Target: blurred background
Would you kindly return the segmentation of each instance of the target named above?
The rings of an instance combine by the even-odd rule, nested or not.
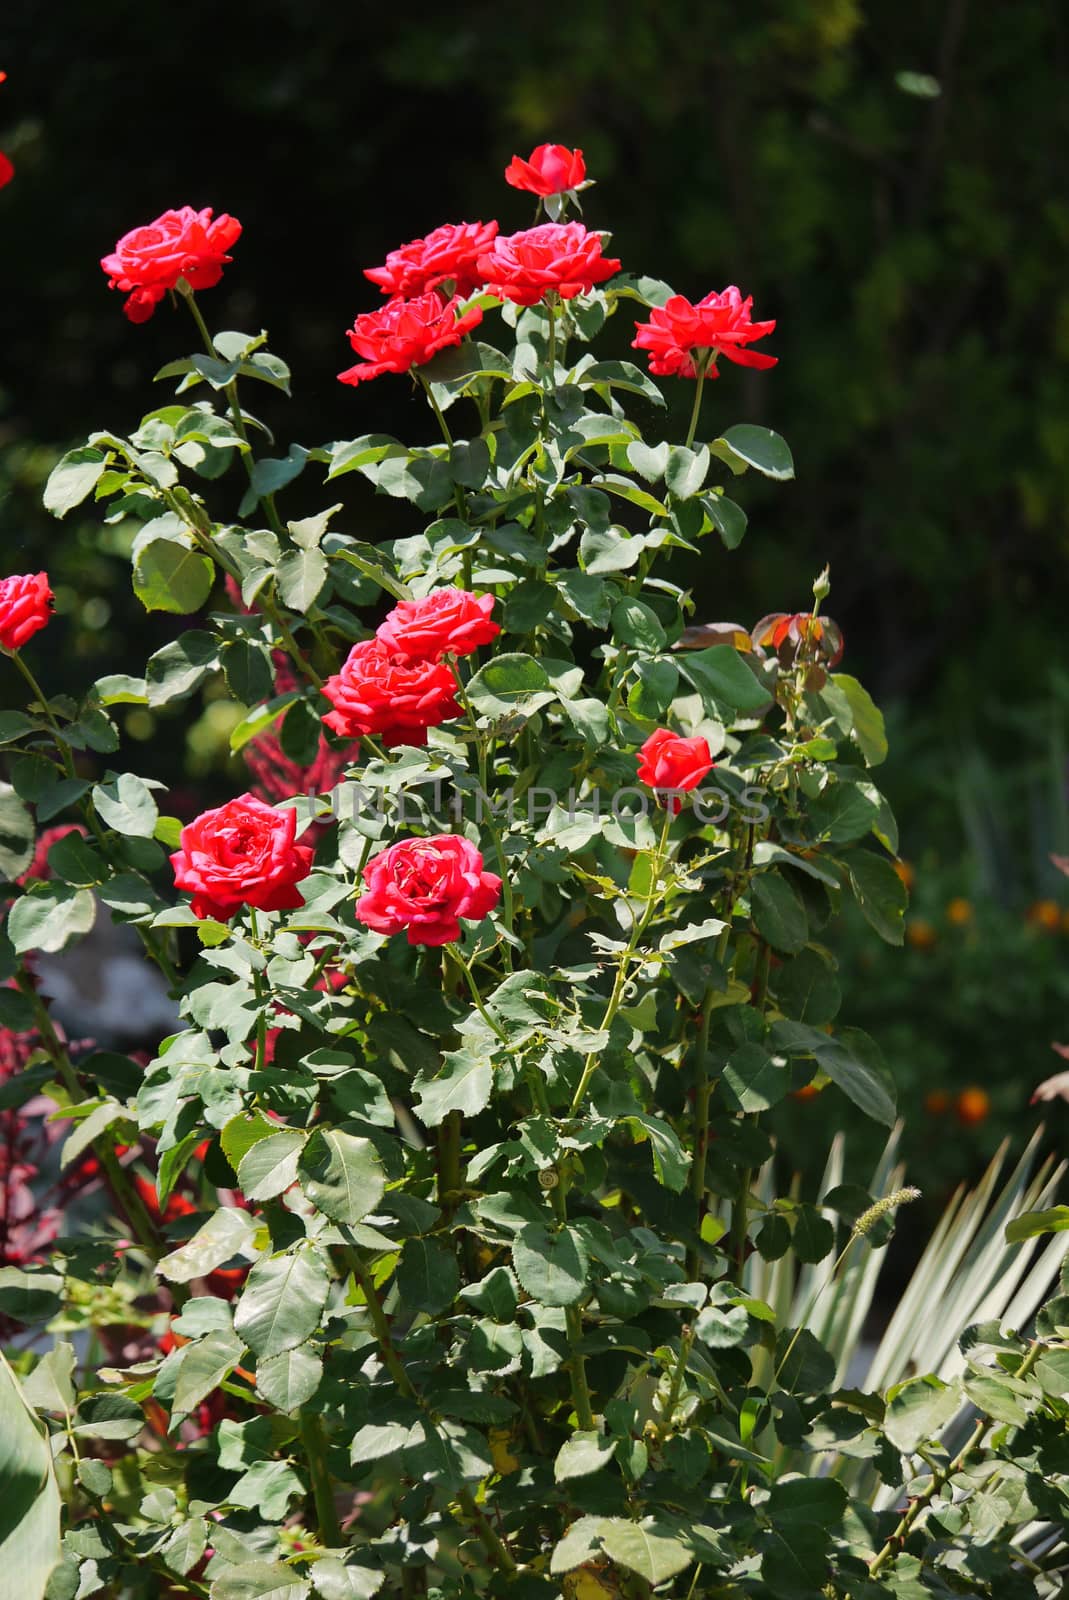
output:
[[[442,221],[498,217],[506,231],[528,225],[531,208],[500,177],[508,158],[546,140],[581,146],[597,186],[585,196],[587,224],[609,229],[626,269],[662,278],[693,298],[733,281],[755,297],[755,315],[778,318],[771,375],[731,368],[706,404],[709,424],[759,420],[786,435],[796,456],[795,484],[744,486],[751,533],[735,555],[713,552],[691,573],[700,619],[753,622],[767,611],[806,609],[815,573],[831,562],[830,614],[845,628],[846,663],[887,709],[893,752],[882,779],[898,814],[913,899],[905,951],[888,950],[862,925],[839,936],[847,1019],[880,1040],[900,1087],[911,1176],[931,1193],[976,1170],[1004,1136],[1020,1147],[1044,1113],[1052,1146],[1065,1146],[1069,1107],[1030,1107],[1032,1088],[1061,1065],[1050,1043],[1069,1034],[1069,883],[1049,857],[1069,851],[1064,658],[1069,471],[1069,95],[1069,13],[1054,0],[1018,0],[1012,8],[951,0],[774,0],[744,9],[723,0],[572,0],[564,7],[339,7],[329,0],[262,0],[255,11],[190,0],[177,13],[115,0],[91,40],[80,0],[7,0],[0,23],[0,142],[17,171],[1,195],[0,518],[4,571],[49,567],[63,617],[44,681],[140,668],[179,620],[144,614],[130,591],[124,535],[79,512],[59,525],[40,508],[41,487],[56,456],[95,427],[127,428],[171,391],[148,380],[165,361],[192,348],[191,329],[165,306],[142,328],[128,324],[97,263],[119,235],[174,205],[211,205],[245,224],[234,265],[204,303],[212,327],[265,328],[294,371],[295,401],[270,394],[263,414],[289,440],[311,445],[376,429],[429,440],[423,409],[402,381],[342,389],[333,378],[351,359],[344,329],[378,298],[360,271]],[[195,812],[243,779],[226,754],[226,706],[207,703],[184,743],[140,707],[125,719],[134,764],[174,785],[170,810]],[[840,1095],[790,1102],[779,1117],[784,1145],[804,1156],[850,1116]],[[371,540],[404,530],[409,512],[348,478],[341,486]],[[285,494],[288,516],[322,507],[324,494],[310,471]],[[692,395],[675,386],[681,430]]]

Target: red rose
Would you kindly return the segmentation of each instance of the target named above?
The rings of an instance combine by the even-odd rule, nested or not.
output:
[[[0,151],[0,188],[4,187],[13,179],[15,171],[13,164],[10,159],[4,152]]]
[[[479,257],[478,266],[487,291],[522,306],[531,306],[541,301],[548,292],[555,291],[565,300],[588,291],[620,270],[621,261],[603,257],[602,235],[587,230],[580,222],[565,223],[547,223],[507,237],[497,237],[491,251]]]
[[[656,730],[641,747],[638,774],[640,780],[656,790],[689,791],[696,788],[714,766],[707,740],[700,736],[687,738],[662,728]]]
[[[750,350],[746,346],[772,332],[776,321],[755,322],[751,320],[752,297],[742,298],[738,287],[730,286],[721,293],[712,292],[693,306],[684,296],[672,296],[663,307],[652,307],[649,323],[635,323],[637,335],[631,347],[648,350],[650,371],[656,375],[672,375],[697,378],[696,351],[705,362],[707,376],[718,377],[715,358],[720,355],[741,366],[764,369],[775,365],[778,358]]]
[[[467,333],[482,321],[482,309],[475,307],[462,315],[458,314],[461,300],[455,297],[446,302],[434,291],[409,300],[396,298],[377,311],[358,316],[348,335],[353,348],[365,360],[338,375],[340,382],[354,385],[387,372],[402,374],[429,361],[442,349],[459,344]]]
[[[9,651],[17,650],[50,621],[53,597],[46,572],[36,574],[13,575],[0,581],[0,647]]]
[[[466,656],[480,646],[491,642],[501,632],[500,625],[489,618],[495,603],[493,595],[477,596],[463,590],[449,587],[434,590],[421,599],[401,601],[389,614],[377,630],[376,638],[393,652],[415,660],[439,662],[445,655]]]
[[[165,212],[151,224],[132,230],[119,240],[113,253],[101,259],[101,266],[109,277],[109,288],[118,288],[129,295],[123,307],[128,318],[135,323],[146,322],[167,290],[174,289],[181,277],[195,290],[214,286],[220,281],[223,266],[233,258],[226,253],[242,233],[242,224],[225,212],[213,221],[210,207],[199,212],[188,206]]]
[[[409,944],[438,946],[460,939],[459,917],[478,922],[492,911],[500,899],[501,878],[483,870],[483,857],[477,848],[463,836],[445,835],[432,838],[402,840],[371,860],[362,872],[368,890],[354,906],[357,919],[376,932],[391,934],[406,930]]]
[[[422,295],[444,284],[453,283],[451,293],[465,298],[481,284],[476,265],[479,255],[489,249],[498,231],[498,222],[485,223],[466,223],[440,226],[424,238],[415,240],[389,253],[383,266],[365,270],[364,275],[389,295],[407,297]]]
[[[507,183],[516,188],[543,198],[575,189],[584,182],[587,173],[581,149],[570,150],[563,145],[544,144],[537,147],[526,161],[514,155],[504,174]]]
[[[248,792],[217,809],[207,811],[181,830],[179,850],[171,855],[176,887],[191,892],[194,916],[227,921],[244,906],[270,911],[294,908],[305,904],[295,885],[312,871],[312,847],[295,843],[297,816],[292,808],[276,810]]]
[[[450,668],[428,661],[413,661],[396,653],[377,638],[355,644],[339,673],[328,678],[323,691],[335,709],[323,718],[325,724],[343,737],[352,739],[362,734],[380,736],[385,745],[426,745],[427,730],[461,713],[456,699],[457,685]]]

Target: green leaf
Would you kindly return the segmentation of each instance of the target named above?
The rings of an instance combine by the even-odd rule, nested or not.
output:
[[[452,1111],[458,1111],[468,1117],[477,1115],[489,1103],[493,1078],[493,1066],[488,1058],[458,1050],[446,1057],[444,1069],[435,1079],[417,1078],[415,1084],[418,1096],[413,1106],[415,1113],[428,1128],[438,1127]]]
[[[221,1207],[182,1245],[162,1258],[155,1270],[171,1282],[185,1283],[205,1275],[221,1266],[247,1245],[258,1224],[248,1212],[238,1207]]]
[[[460,1275],[455,1252],[441,1240],[415,1237],[406,1240],[398,1264],[396,1282],[402,1305],[434,1316],[448,1309],[456,1299],[460,1284]]]
[[[245,1349],[241,1339],[226,1331],[216,1331],[182,1348],[177,1370],[172,1407],[173,1420],[190,1415],[198,1405],[214,1391],[240,1361]]]
[[[613,638],[624,644],[654,654],[664,649],[667,641],[664,630],[655,612],[641,601],[628,597],[617,603],[612,614]]]
[[[226,1568],[211,1584],[211,1600],[309,1600],[310,1583],[291,1568],[280,1563],[250,1562]]]
[[[679,652],[679,666],[682,673],[700,694],[705,707],[718,721],[731,721],[735,715],[751,716],[767,708],[771,699],[741,655],[731,645],[715,645],[702,650]]]
[[[629,443],[626,454],[631,465],[647,482],[657,482],[662,478],[668,465],[671,447],[666,441],[652,447],[640,440]]]
[[[602,1469],[613,1456],[615,1448],[615,1440],[592,1431],[576,1430],[560,1448],[554,1462],[554,1479],[559,1483],[589,1475]]]
[[[273,1357],[259,1360],[256,1370],[256,1388],[265,1400],[276,1409],[286,1413],[296,1412],[307,1403],[318,1390],[323,1374],[323,1361],[321,1355],[310,1345],[302,1344]]]
[[[734,1306],[727,1310],[715,1307],[709,1307],[700,1312],[694,1324],[695,1335],[701,1342],[714,1349],[737,1347],[746,1337],[750,1320],[744,1306]]]
[[[62,518],[89,495],[105,471],[107,459],[105,454],[98,449],[83,447],[69,452],[62,457],[50,474],[43,493],[44,507],[58,518]]]
[[[246,1199],[261,1202],[279,1196],[296,1181],[298,1160],[305,1143],[305,1135],[298,1129],[282,1129],[253,1144],[241,1159],[237,1169],[239,1186]]]
[[[683,446],[671,446],[665,476],[667,487],[678,499],[689,499],[698,493],[704,484],[710,466],[710,455],[707,446],[701,445],[694,450]]]
[[[309,458],[309,451],[294,442],[289,448],[287,455],[281,458],[262,458],[253,464],[251,478],[251,490],[256,497],[263,498],[280,490],[295,479],[303,470]]]
[[[512,1247],[513,1264],[520,1283],[529,1294],[547,1306],[566,1307],[577,1303],[585,1292],[590,1264],[586,1246],[581,1234],[574,1228],[567,1226],[551,1234],[542,1223],[530,1223],[520,1228]]]
[[[950,1385],[933,1375],[923,1375],[894,1386],[888,1392],[883,1429],[893,1445],[903,1454],[912,1453],[921,1445],[935,1438],[943,1427],[957,1414],[962,1404],[961,1391],[956,1384]]]
[[[58,1274],[39,1271],[25,1271],[17,1267],[0,1267],[0,1312],[22,1323],[28,1324],[49,1319],[58,1311],[61,1304],[64,1281]]]
[[[818,1028],[834,1019],[840,1008],[841,992],[838,982],[826,959],[814,949],[805,949],[774,973],[774,989],[779,1006],[788,1017]]]
[[[298,1174],[303,1191],[314,1206],[334,1222],[352,1226],[378,1206],[385,1190],[385,1176],[374,1146],[367,1138],[356,1136],[339,1129],[315,1129],[300,1157]]]
[[[1047,1210],[1026,1212],[1015,1218],[1006,1225],[1004,1237],[1007,1243],[1018,1243],[1043,1234],[1069,1230],[1069,1205],[1058,1205]]]
[[[803,948],[808,938],[808,921],[804,903],[793,885],[777,872],[767,871],[754,876],[751,892],[753,918],[758,931],[764,940],[775,949],[790,954],[795,954]]]
[[[834,1381],[836,1370],[835,1359],[808,1329],[795,1329],[787,1327],[780,1330],[776,1340],[774,1365],[779,1382],[787,1393],[816,1394],[829,1390]]]
[[[737,462],[753,467],[767,477],[782,480],[794,478],[794,463],[789,447],[779,435],[765,428],[752,424],[740,424],[728,429],[712,446],[713,452],[732,465]]]
[[[664,1583],[690,1566],[696,1557],[679,1532],[649,1516],[640,1523],[621,1517],[584,1517],[572,1526],[554,1550],[551,1560],[551,1571],[558,1575],[585,1564],[602,1552],[613,1562],[655,1586]]]
[[[0,1504],[0,1571],[11,1600],[42,1600],[51,1573],[61,1559],[60,1532],[60,1501],[46,1431],[41,1427],[26,1402],[11,1367],[0,1352],[0,1483],[4,1484]]]
[[[813,1055],[821,1069],[867,1116],[893,1127],[895,1117],[894,1086],[877,1046],[866,1034],[856,1029],[843,1029],[834,1037],[800,1023],[781,1022],[773,1024],[769,1039],[770,1048],[789,1054]]]
[[[74,1412],[76,1401],[72,1379],[76,1362],[74,1346],[63,1341],[42,1357],[30,1375],[22,1383],[23,1394],[27,1402],[36,1409],[56,1412]]]
[[[9,880],[13,880],[23,873],[33,860],[36,840],[35,823],[30,813],[9,784],[0,783],[0,875]]]
[[[858,904],[866,919],[885,942],[901,946],[904,939],[905,911],[908,903],[908,893],[890,860],[874,851],[865,850],[851,853],[845,858],[853,891]]]
[[[838,1480],[826,1477],[793,1477],[778,1480],[772,1487],[766,1510],[768,1516],[775,1525],[797,1524],[831,1528],[841,1520],[849,1504],[846,1490]]]
[[[156,610],[185,615],[198,610],[207,600],[214,584],[215,570],[213,562],[187,543],[169,538],[160,537],[141,547],[136,555],[133,572],[133,588],[146,610]]]
[[[306,1342],[319,1326],[331,1281],[322,1260],[313,1248],[303,1244],[294,1252],[257,1261],[251,1269],[234,1315],[234,1329],[259,1358],[276,1355]]]
[[[55,953],[61,950],[73,939],[88,933],[96,919],[96,901],[89,889],[76,889],[61,883],[51,883],[31,893],[24,894],[13,904],[7,920],[7,931],[17,954],[35,951]]]
[[[533,657],[520,653],[506,653],[491,660],[474,675],[467,685],[467,698],[476,712],[491,718],[520,714],[528,716],[557,697],[543,666]]]
[[[116,778],[95,786],[92,792],[93,804],[104,823],[122,836],[151,839],[154,835],[159,816],[158,808],[150,790],[143,780],[131,773],[124,773]]]
[[[145,685],[148,705],[158,707],[184,699],[194,692],[219,665],[218,642],[212,634],[199,630],[189,630],[154,654],[147,663]]]
[[[722,1087],[727,1101],[732,1110],[750,1113],[766,1110],[784,1098],[790,1086],[789,1076],[785,1068],[777,1063],[764,1047],[755,1042],[739,1046],[727,1059],[722,1069]]]
[[[747,529],[748,521],[747,514],[736,502],[721,494],[710,493],[701,497],[701,503],[726,548],[732,550],[740,545]]]
[[[301,697],[300,691],[292,690],[271,699],[264,705],[251,710],[231,731],[229,738],[231,753],[237,753],[252,739],[267,731],[285,710]]]
[[[799,1205],[795,1213],[792,1239],[793,1249],[799,1261],[806,1263],[815,1263],[821,1261],[833,1250],[835,1243],[835,1232],[833,1224],[811,1205],[804,1203]]]
[[[880,765],[887,757],[888,748],[883,715],[867,691],[857,679],[847,674],[838,673],[831,675],[820,696],[832,712],[837,723],[844,733],[854,738],[868,766]]]
[[[318,548],[293,550],[284,555],[278,566],[277,583],[281,598],[288,607],[303,614],[308,611],[322,590],[328,575],[327,558]]]
[[[317,1559],[312,1568],[312,1579],[316,1594],[323,1600],[372,1600],[385,1580],[385,1572],[369,1565],[348,1564],[335,1557],[329,1556]]]
[[[65,1143],[60,1158],[60,1170],[64,1170],[86,1150],[96,1138],[115,1122],[127,1114],[124,1107],[115,1102],[109,1100],[96,1107],[84,1118],[76,1123]]]
[[[40,725],[32,718],[20,711],[13,710],[0,712],[0,745],[12,743],[24,735],[37,729]]]
[[[668,1123],[662,1119],[646,1113],[638,1113],[629,1116],[625,1119],[635,1132],[648,1138],[651,1147],[655,1176],[661,1184],[677,1193],[682,1191],[686,1183],[691,1161],[690,1155],[685,1152],[676,1133]]]

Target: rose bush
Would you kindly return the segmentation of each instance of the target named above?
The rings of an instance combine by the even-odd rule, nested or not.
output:
[[[875,1042],[849,1023],[824,930],[848,899],[883,940],[901,943],[906,902],[893,813],[872,779],[887,750],[881,713],[840,658],[823,572],[807,609],[773,613],[754,628],[705,616],[675,580],[674,552],[704,548],[717,565],[748,533],[735,485],[749,470],[788,483],[794,463],[780,435],[749,421],[714,430],[701,416],[717,357],[770,367],[749,345],[772,330],[735,288],[692,303],[607,256],[601,234],[557,221],[476,245],[477,225],[439,228],[368,274],[395,299],[355,320],[352,380],[406,371],[428,400],[429,444],[378,434],[266,455],[247,391],[257,382],[287,391],[291,372],[260,335],[208,331],[195,297],[234,240],[205,214],[180,212],[123,240],[106,268],[140,316],[172,288],[206,347],[162,369],[179,389],[129,433],[99,431],[55,468],[45,501],[61,517],[90,498],[129,536],[135,591],[148,609],[195,619],[132,676],[112,674],[50,701],[35,680],[20,577],[12,581],[10,669],[26,682],[27,708],[2,718],[10,781],[0,793],[0,858],[11,899],[0,942],[0,1024],[39,1040],[22,1072],[0,1084],[4,1108],[48,1092],[66,1166],[91,1159],[107,1201],[44,1260],[0,1267],[0,1315],[26,1334],[0,1372],[0,1450],[12,1488],[0,1513],[0,1543],[22,1599],[183,1594],[229,1600],[398,1596],[837,1600],[1063,1594],[1068,1298],[1054,1294],[1063,1241],[1042,1253],[1007,1316],[950,1329],[952,1307],[1010,1303],[949,1293],[953,1270],[922,1280],[944,1339],[938,1372],[901,1365],[869,1390],[848,1387],[840,1353],[905,1190],[888,1154],[870,1190],[843,1180],[840,1156],[791,1185],[777,1171],[766,1116],[804,1090],[894,1125],[894,1083]],[[72,1058],[34,978],[35,955],[71,945],[104,913],[133,928],[164,975],[183,1021],[144,1061],[109,1050]],[[279,802],[245,794],[183,826],[158,784],[125,768],[125,708],[193,708],[226,694],[236,703],[231,742]],[[607,320],[630,311],[651,371],[696,380],[685,441],[662,438],[665,397],[646,369],[589,348]],[[1027,1189],[1037,1209],[973,1252],[1010,1272],[1020,1242],[1065,1225],[1044,1180]],[[366,484],[407,506],[404,534],[369,543]],[[315,515],[289,518],[279,502],[300,475],[339,496]],[[69,828],[34,876],[38,829],[62,816]]]

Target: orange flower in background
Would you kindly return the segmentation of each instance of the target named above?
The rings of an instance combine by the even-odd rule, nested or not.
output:
[[[964,1126],[975,1126],[985,1121],[990,1112],[991,1106],[990,1095],[982,1088],[975,1086],[963,1090],[958,1096],[955,1105],[955,1112],[960,1123]]]
[[[950,900],[946,907],[946,918],[952,924],[958,926],[965,926],[972,922],[974,915],[974,910],[970,901],[963,897],[955,897]]]
[[[923,950],[932,948],[938,942],[938,935],[936,929],[925,919],[918,917],[907,919],[905,929],[906,940],[914,948]]]
[[[817,1097],[822,1091],[820,1086],[813,1082],[811,1082],[792,1092],[792,1098],[801,1101],[806,1101]]]
[[[924,1098],[924,1108],[929,1115],[937,1116],[945,1114],[950,1108],[950,1097],[944,1090],[934,1090],[926,1094]]]
[[[1032,903],[1026,914],[1026,922],[1046,932],[1058,932],[1062,925],[1062,910],[1057,901],[1045,899]]]
[[[899,858],[893,864],[894,870],[907,890],[912,890],[916,878],[915,870],[910,863]]]

